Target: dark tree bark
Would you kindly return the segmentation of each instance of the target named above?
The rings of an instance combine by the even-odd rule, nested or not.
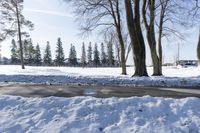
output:
[[[170,5],[169,4],[170,0],[159,0],[159,6],[156,7],[156,0],[143,0],[142,14],[146,30],[147,40],[150,48],[151,56],[153,64],[153,76],[161,76],[162,74],[162,43],[163,29],[164,23],[168,20],[172,20],[166,14],[167,10],[169,12],[173,12],[166,8]],[[156,19],[159,21],[158,24],[158,39],[156,43],[156,39],[155,31],[156,17],[156,8],[158,8],[159,14],[158,18]],[[148,20],[147,18],[148,16]]]
[[[156,11],[155,4],[155,0],[143,0],[142,14],[144,22],[144,23],[146,30],[147,39],[150,49],[151,56],[153,65],[153,76],[158,76],[162,75],[162,57],[159,57],[157,51],[157,46],[155,34],[155,9]],[[162,54],[161,41],[161,37],[162,31],[161,34],[159,36],[159,52],[161,56]],[[146,13],[149,8],[149,24],[146,17]],[[159,32],[161,31],[159,28]]]
[[[199,32],[199,37],[197,49],[197,56],[199,64],[200,66],[200,29]]]
[[[111,12],[113,13],[111,13],[114,20],[114,22],[118,38],[119,39],[120,49],[121,60],[120,60],[122,71],[122,75],[126,75],[127,74],[126,70],[126,66],[125,51],[125,47],[123,38],[121,28],[121,18],[119,8],[119,2],[120,1],[116,0],[116,5],[115,3],[116,9],[116,13],[115,13],[112,2],[113,1],[109,0],[110,6],[111,8]]]
[[[25,69],[24,63],[23,50],[22,38],[21,33],[20,19],[19,16],[18,4],[16,1],[16,14],[17,18],[18,32],[19,41],[20,51],[21,65],[22,69]]]
[[[158,43],[158,47],[159,61],[159,68],[161,75],[162,73],[162,64],[163,60],[162,57],[163,59],[162,50],[162,39],[163,31],[163,27],[165,20],[164,20],[168,4],[170,0],[164,0],[166,1],[160,0],[160,5],[161,3],[160,7],[161,6],[160,14],[159,29]]]
[[[133,16],[133,12],[131,0],[124,0],[125,6],[126,11],[127,25],[129,31],[129,35],[130,35],[133,52],[134,57],[135,68],[135,72],[133,76],[148,76],[146,68],[146,59],[145,44],[144,39],[142,34],[140,18],[140,0],[135,0],[134,3],[134,14]]]

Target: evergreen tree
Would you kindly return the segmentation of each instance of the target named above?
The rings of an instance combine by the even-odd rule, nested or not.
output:
[[[69,56],[68,60],[70,65],[72,64],[73,54],[73,47],[72,49],[73,45],[71,43],[70,51],[69,52]]]
[[[105,44],[101,43],[101,62],[103,66],[105,66],[107,62],[107,57],[105,52],[104,45]]]
[[[71,46],[69,56],[69,63],[74,66],[77,65],[77,55],[76,51],[75,46],[71,44]]]
[[[49,66],[53,63],[52,62],[51,50],[49,41],[47,41],[47,43],[45,51],[43,60],[44,64]]]
[[[55,59],[56,58],[55,60],[55,64],[59,66],[65,65],[64,64],[64,59],[65,61],[63,49],[62,45],[61,38],[58,38],[57,44],[56,55]]]
[[[94,60],[94,64],[97,68],[98,65],[100,65],[100,60],[98,48],[97,44],[95,44],[94,51],[94,58],[93,62]]]
[[[81,59],[81,63],[83,67],[86,65],[86,55],[85,46],[83,42],[82,49],[82,54]]]
[[[31,39],[30,38],[28,45],[28,64],[30,65],[34,64],[35,50]]]
[[[18,51],[16,43],[14,39],[12,39],[12,43],[11,41],[12,45],[11,52],[11,63],[14,64],[18,64],[19,63],[19,59],[17,53],[17,49]]]
[[[35,64],[37,65],[41,65],[42,64],[41,53],[39,44],[37,44],[35,51]]]
[[[23,46],[24,60],[24,64],[28,64],[29,54],[29,40],[26,40],[26,38],[23,42]],[[18,50],[19,56],[20,58],[20,49]]]
[[[107,45],[108,59],[108,65],[110,66],[114,66],[115,62],[113,52],[113,44],[112,43],[108,43]]]
[[[77,53],[74,45],[73,47],[73,56],[74,54],[73,60],[73,64],[74,66],[77,65]]]
[[[87,52],[87,56],[88,64],[91,65],[92,63],[92,48],[91,43],[90,41]]]

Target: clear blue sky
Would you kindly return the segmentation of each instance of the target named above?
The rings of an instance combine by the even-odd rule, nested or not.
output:
[[[41,47],[41,51],[43,54],[46,43],[46,41],[50,41],[53,56],[54,56],[55,46],[58,37],[61,37],[63,43],[63,47],[65,52],[65,56],[68,57],[70,44],[73,43],[76,47],[78,55],[80,58],[82,42],[84,41],[87,45],[90,41],[96,43],[102,42],[102,38],[95,34],[89,38],[84,39],[78,36],[79,31],[77,23],[75,23],[73,14],[72,13],[72,8],[62,2],[62,0],[25,0],[24,11],[23,13],[27,19],[32,21],[35,25],[34,31],[31,31],[30,34],[34,44],[39,43]],[[181,29],[180,31],[184,33],[186,41],[182,41],[179,39],[174,39],[172,36],[169,41],[164,40],[163,45],[163,50],[164,62],[173,62],[175,57],[177,53],[177,44],[180,43],[180,59],[196,59],[196,49],[198,38],[198,28],[193,28],[191,29]],[[2,43],[2,55],[10,58],[10,39]],[[147,48],[147,63],[150,64],[149,50]],[[131,64],[131,58],[128,64]]]

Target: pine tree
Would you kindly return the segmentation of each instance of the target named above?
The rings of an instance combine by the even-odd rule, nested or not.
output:
[[[12,45],[11,52],[11,63],[14,64],[18,64],[19,63],[19,59],[17,53],[17,49],[18,51],[16,43],[14,39],[12,39],[12,43],[11,41]]]
[[[47,43],[45,51],[43,61],[45,63],[43,64],[48,66],[52,65],[52,60],[51,51],[50,44],[47,40]]]
[[[113,44],[112,43],[108,43],[107,45],[108,59],[108,65],[110,66],[114,66],[115,62],[113,54]]]
[[[22,69],[25,69],[24,62],[23,48],[22,37],[24,35],[28,35],[28,33],[24,32],[22,32],[22,28],[25,27],[26,27],[30,29],[34,28],[33,27],[33,25],[30,20],[26,20],[22,12],[23,8],[24,0],[2,0],[1,3],[1,8],[0,13],[1,19],[3,19],[2,24],[6,24],[2,26],[1,25],[1,30],[0,32],[3,31],[3,33],[0,33],[0,41],[4,40],[9,35],[14,36],[17,32],[18,34],[18,35],[19,41],[18,39],[19,45],[19,52]]]
[[[95,44],[94,51],[94,58],[93,62],[94,60],[94,64],[97,68],[98,65],[100,65],[100,60],[98,48],[97,44]]]
[[[69,63],[74,66],[77,65],[77,55],[76,51],[75,46],[71,44],[71,46],[69,56]]]
[[[83,42],[82,49],[82,54],[81,59],[81,63],[83,67],[86,65],[86,55],[85,46]]]
[[[107,62],[107,57],[105,52],[104,45],[105,44],[101,43],[101,62],[103,66],[105,66]]]
[[[34,64],[35,50],[31,39],[29,40],[28,49],[28,63],[29,65],[33,65]]]
[[[36,61],[34,61],[36,65],[41,65],[42,64],[41,53],[39,44],[37,44],[35,51],[35,59],[34,60]]]
[[[73,47],[72,49],[73,45],[71,43],[70,51],[69,52],[69,56],[68,60],[70,65],[72,65],[73,55]]]
[[[73,53],[73,64],[74,66],[77,65],[77,53],[74,45],[72,49]]]
[[[26,64],[28,64],[29,54],[29,40],[26,40],[26,38],[23,42],[23,46],[24,60],[24,64],[28,65]],[[20,48],[18,51],[19,55],[20,58]]]
[[[55,64],[59,66],[65,65],[64,64],[64,59],[65,61],[63,49],[62,45],[61,38],[58,38],[57,45],[56,55]]]
[[[92,63],[92,48],[91,43],[90,41],[87,52],[87,56],[88,64],[91,65]]]

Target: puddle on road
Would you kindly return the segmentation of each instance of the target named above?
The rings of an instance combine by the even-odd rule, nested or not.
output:
[[[96,90],[91,88],[92,89],[84,89],[83,94],[85,96],[93,96],[97,95],[97,91]]]

